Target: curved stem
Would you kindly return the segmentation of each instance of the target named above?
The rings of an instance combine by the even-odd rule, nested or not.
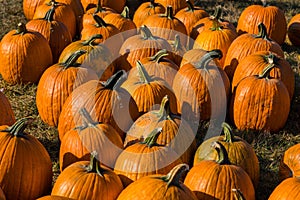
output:
[[[267,29],[265,25],[262,23],[261,22],[258,26],[259,33],[257,33],[259,34],[254,37],[256,38],[260,38],[270,41],[272,40],[269,38],[268,37]]]
[[[217,49],[216,50],[208,51],[210,52],[206,53],[196,65],[196,68],[199,69],[206,69],[210,61],[211,61],[216,58],[220,59],[222,58],[222,54],[221,50]]]
[[[155,129],[145,138],[146,139],[142,142],[141,143],[141,144],[145,144],[146,145],[150,148],[157,145],[157,139],[159,135],[162,131],[162,128],[160,127]]]
[[[100,162],[98,158],[97,160],[98,153],[96,151],[92,151],[94,152],[91,152],[90,164],[89,165],[86,170],[87,170],[88,173],[96,173],[101,176],[103,176],[102,173],[103,170],[102,170],[100,166]]]
[[[83,42],[82,41],[83,46],[88,46],[86,45],[93,46],[93,42],[97,39],[101,39],[104,37],[100,34],[97,34],[93,35],[89,38]]]
[[[270,75],[270,71],[275,67],[274,63],[269,64],[265,69],[264,67],[263,71],[259,74],[258,78],[261,79],[265,78],[268,79]]]
[[[140,79],[142,83],[149,84],[151,81],[152,83],[152,80],[150,76],[146,70],[145,69],[142,63],[138,60],[137,63],[137,65],[136,65]]]
[[[167,182],[167,185],[168,187],[173,186],[181,187],[181,183],[180,181],[184,173],[188,171],[189,170],[189,166],[186,164],[180,164],[176,166],[166,175],[161,177],[161,179],[165,182]]]
[[[107,27],[108,26],[106,22],[99,16],[95,14],[93,14],[93,17],[96,23],[96,27]]]
[[[129,12],[129,8],[126,6],[125,6],[121,14],[122,17],[128,19],[130,19]]]
[[[222,124],[223,131],[225,136],[224,141],[228,143],[233,143],[234,141],[234,136],[233,131],[231,127],[228,123],[224,122]]]
[[[15,35],[21,34],[22,35],[28,32],[24,23],[20,22],[22,23],[18,23],[18,24]]]
[[[47,20],[49,22],[53,21],[53,17],[55,12],[55,6],[52,6],[46,13],[44,19],[45,20]]]
[[[83,127],[85,128],[90,126],[94,127],[100,123],[95,121],[94,121],[91,116],[86,109],[87,108],[81,108],[79,111],[79,113],[81,116],[82,117],[84,126]]]
[[[69,56],[65,62],[66,63],[62,63],[62,64],[65,70],[66,69],[70,67],[75,66],[75,64],[78,58],[82,55],[86,53],[88,51],[83,50],[79,50],[75,52]]]
[[[158,112],[158,116],[159,114],[160,118],[164,118],[165,119],[169,116],[171,112],[170,109],[170,104],[169,97],[167,94],[162,100],[159,111]]]
[[[126,72],[124,71],[126,70],[120,70],[113,75],[106,81],[105,82],[101,82],[102,85],[107,89],[115,90],[115,89],[119,88],[122,83],[126,80],[127,76]]]
[[[94,13],[94,14],[103,12],[106,11],[102,8],[101,1],[101,0],[98,0],[96,9]]]
[[[55,1],[55,0],[51,0],[47,3],[46,4],[46,5],[51,6],[58,6],[58,2]]]
[[[153,1],[155,0],[150,0],[150,4],[149,7],[151,8],[155,8],[157,5],[158,4]]]
[[[186,0],[187,6],[187,11],[188,11],[194,12],[195,8],[194,10],[194,5],[193,4],[190,0]]]
[[[177,51],[180,49],[183,49],[180,38],[179,34],[177,34],[175,35],[174,46],[174,50]]]
[[[161,60],[163,58],[169,55],[170,54],[168,54],[166,49],[163,49],[159,51],[153,56],[149,57],[149,60],[152,61],[159,63]]]
[[[217,6],[214,13],[211,17],[213,19],[219,20],[222,14],[222,10],[220,6]]]
[[[23,136],[24,134],[24,130],[26,129],[27,125],[31,123],[33,119],[32,117],[27,117],[20,119],[7,129],[2,131],[3,132],[7,132],[14,136],[19,137]]]
[[[230,164],[230,163],[227,152],[225,148],[220,142],[216,141],[212,143],[212,147],[218,152],[218,158],[217,163],[221,164],[219,165],[229,164]]]
[[[239,189],[232,189],[232,192],[234,192],[234,196],[236,200],[245,200],[245,198],[242,193]]]
[[[156,39],[155,38],[152,34],[150,30],[146,25],[142,25],[140,28],[141,34],[144,40],[152,39]]]

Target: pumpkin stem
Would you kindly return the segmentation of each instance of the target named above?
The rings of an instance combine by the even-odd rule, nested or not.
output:
[[[148,1],[150,2],[149,8],[155,9],[154,8],[159,4],[157,3],[153,0]]]
[[[162,118],[165,119],[169,116],[171,112],[170,109],[170,104],[169,97],[167,94],[162,100],[159,111],[158,112],[158,113],[160,117],[161,120]]]
[[[22,23],[18,23],[15,35],[21,34],[22,35],[28,32],[24,23],[20,22]]]
[[[52,6],[46,13],[44,19],[45,20],[47,20],[49,22],[53,21],[53,17],[55,12],[55,6]]]
[[[230,163],[227,152],[225,148],[220,142],[216,141],[214,142],[213,142],[211,146],[218,152],[218,158],[217,163],[221,164],[219,165],[229,164],[230,164]]]
[[[94,14],[103,12],[106,11],[102,8],[101,1],[102,0],[98,0],[97,2],[97,6],[95,11]]]
[[[268,6],[267,1],[268,0],[261,0],[262,4],[263,7],[267,7]]]
[[[265,25],[262,23],[261,22],[258,26],[259,33],[257,33],[259,34],[254,37],[256,38],[260,38],[270,41],[272,40],[269,38],[268,37],[267,29]]]
[[[79,57],[87,52],[88,51],[83,50],[79,50],[70,55],[64,63],[62,63],[62,64],[65,70],[66,69],[67,69],[72,66],[76,66],[76,62]]]
[[[168,54],[166,49],[163,49],[159,51],[153,56],[149,57],[150,62],[151,61],[155,61],[153,62],[159,63],[161,60],[163,58],[169,55],[170,54]]]
[[[7,132],[14,136],[18,137],[22,137],[24,134],[24,130],[26,129],[27,125],[31,123],[33,121],[33,117],[25,117],[20,119],[11,126],[7,128],[8,129],[1,131],[3,132]]]
[[[130,19],[129,12],[129,8],[126,6],[125,6],[121,14],[122,17],[128,19]]]
[[[196,68],[199,69],[206,69],[210,61],[211,61],[216,58],[221,59],[223,55],[222,54],[221,50],[217,49],[216,50],[212,50],[206,53],[196,65]]]
[[[166,17],[171,20],[174,18],[173,15],[173,10],[172,6],[168,5],[166,10],[165,14],[162,15],[165,17]]]
[[[193,4],[190,0],[186,0],[187,6],[187,11],[188,11],[194,12],[195,8],[194,10],[194,5]]]
[[[101,17],[95,14],[93,14],[93,17],[96,22],[96,26],[97,28],[102,27],[107,27],[108,25]]]
[[[242,193],[239,189],[232,189],[232,192],[234,192],[234,196],[236,200],[245,200],[245,198]]]
[[[210,17],[213,19],[214,19],[218,21],[220,18],[222,14],[222,10],[220,6],[219,6],[217,7],[216,8],[214,14]]]
[[[120,70],[113,75],[107,80],[105,82],[101,82],[102,85],[107,89],[115,90],[115,89],[119,88],[122,83],[126,80],[127,76],[126,72],[124,71],[126,70]]]
[[[93,47],[94,46],[93,43],[96,39],[101,39],[104,37],[100,34],[96,34],[94,35],[93,35],[89,38],[83,42],[82,41],[83,46],[88,46],[88,45]]]
[[[87,168],[87,172],[90,173],[96,173],[101,176],[103,176],[102,173],[103,171],[100,166],[100,162],[98,158],[97,160],[98,153],[96,151],[92,151],[94,152],[91,152],[90,164],[89,165]]]
[[[155,39],[155,38],[152,34],[150,30],[146,25],[142,25],[140,28],[141,34],[144,40]]]
[[[261,73],[260,73],[258,77],[259,79],[263,79],[264,78],[269,79],[270,74],[271,70],[275,67],[274,63],[269,64],[266,68],[263,69]]]
[[[180,181],[184,173],[188,171],[189,170],[189,166],[187,164],[183,163],[184,164],[179,164],[172,169],[167,175],[161,177],[162,180],[166,182],[167,182],[167,187],[174,186],[181,187],[181,183]]]
[[[179,34],[176,34],[175,37],[174,44],[173,44],[175,52],[176,51],[180,50],[178,49],[183,49],[180,38]]]
[[[213,24],[211,28],[209,29],[213,31],[218,31],[222,30],[223,27],[221,26],[218,20],[213,20]]]
[[[266,56],[265,55],[265,60],[270,64],[276,63],[275,64],[279,62],[280,60],[280,58],[271,52],[270,53],[270,54]]]
[[[150,76],[146,70],[145,69],[142,63],[138,60],[137,63],[137,65],[136,65],[140,79],[141,82],[147,84],[149,84],[152,80]]]
[[[231,127],[228,123],[224,122],[222,124],[223,131],[225,136],[224,141],[227,143],[233,143],[234,141],[234,136],[233,131]]]
[[[146,139],[142,142],[141,143],[141,144],[145,144],[146,145],[150,148],[157,145],[157,139],[159,135],[162,131],[162,128],[160,127],[155,129],[145,138]]]
[[[59,3],[54,0],[51,0],[45,4],[48,6],[57,6],[58,4]]]
[[[95,121],[94,121],[89,113],[86,109],[87,108],[81,108],[79,111],[79,113],[81,116],[83,120],[83,124],[84,124],[83,126],[79,128],[80,130],[84,129],[88,127],[94,127],[100,123]]]

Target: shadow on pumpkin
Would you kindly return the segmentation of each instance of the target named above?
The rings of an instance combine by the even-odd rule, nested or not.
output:
[[[217,198],[203,192],[197,191],[193,191],[197,197],[198,199],[213,200],[222,200],[218,198]]]

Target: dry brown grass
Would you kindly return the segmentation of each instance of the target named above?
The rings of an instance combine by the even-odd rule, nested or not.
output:
[[[260,184],[257,190],[257,199],[267,199],[270,194],[279,182],[278,177],[278,166],[280,158],[285,150],[292,145],[300,142],[300,82],[299,55],[300,49],[284,44],[283,48],[285,52],[286,58],[292,66],[296,77],[296,83],[295,94],[292,102],[291,109],[287,124],[282,130],[277,133],[255,133],[255,138],[253,133],[243,133],[243,135],[254,147],[260,162],[261,172]],[[27,128],[27,132],[37,137],[44,145],[48,151],[53,162],[53,170],[55,174],[54,179],[59,174],[58,160],[59,142],[56,129],[48,126],[42,122],[38,115],[35,102],[36,85],[32,84],[11,86],[0,78],[0,88],[4,88],[4,93],[9,99],[11,103],[17,119],[27,116],[32,116],[37,119]],[[15,28],[19,22],[26,22],[22,10],[22,0],[0,0],[0,38],[9,31]],[[223,17],[236,24],[238,17],[244,8],[252,3],[251,1],[246,2],[220,1],[202,1],[201,6],[209,12],[212,13],[216,5],[222,5],[225,11]],[[296,0],[292,1],[288,0],[270,1],[270,4],[276,5],[285,11],[287,20],[297,13],[300,13],[300,6]]]

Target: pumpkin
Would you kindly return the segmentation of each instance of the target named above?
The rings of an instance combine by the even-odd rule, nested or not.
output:
[[[100,199],[113,200],[117,198],[120,193],[123,189],[122,183],[120,179],[111,169],[106,167],[102,165],[98,158],[98,154],[94,152],[91,153],[91,157],[90,161],[81,161],[74,163],[65,169],[58,177],[53,187],[51,194],[52,195],[62,196],[79,200],[96,199]]]
[[[136,27],[140,27],[145,23],[143,23],[146,18],[151,15],[156,14],[163,14],[165,11],[165,7],[162,5],[156,2],[154,1],[156,0],[150,0],[149,2],[145,2],[140,5],[136,10],[134,13],[133,17],[133,21],[136,25]]]
[[[5,194],[4,193],[2,189],[0,187],[0,200],[6,200]]]
[[[147,57],[155,55],[158,51],[162,49],[166,49],[167,51],[171,51],[172,49],[169,43],[165,39],[153,35],[147,26],[144,26],[140,27],[140,34],[131,37],[126,40],[125,41],[121,47],[119,52],[121,56],[119,62],[119,68],[128,71],[132,68],[136,66],[136,62],[141,59]]]
[[[220,136],[216,136],[208,139],[203,142],[198,148],[195,154],[194,159],[194,166],[198,164],[203,160],[218,160],[218,155],[216,151],[211,146],[212,143],[216,141],[220,142],[223,145],[227,152],[228,159],[230,163],[241,167],[247,172],[252,181],[255,188],[258,186],[260,170],[259,167],[259,162],[255,152],[251,145],[241,138],[237,136],[234,136],[233,131],[230,125],[224,122],[222,125],[223,131],[222,131],[224,135]]]
[[[182,163],[179,155],[171,148],[165,145],[161,145],[157,144],[157,139],[161,132],[163,128],[159,127],[151,132],[145,139],[143,142],[138,142],[126,147],[117,158],[114,168],[114,171],[120,176],[125,187],[131,183],[141,178],[149,175],[160,174],[165,174],[178,164]]]
[[[247,200],[255,200],[255,191],[251,180],[249,176],[241,167],[231,164],[228,159],[227,152],[222,144],[218,142],[214,142],[212,145],[218,153],[218,161],[204,160],[193,166],[187,174],[184,180],[184,184],[185,184],[196,194],[197,198],[202,200],[215,199],[234,199],[234,195],[231,191],[236,188],[239,188],[244,195]]]
[[[194,153],[196,149],[196,141],[195,136],[197,130],[192,130],[188,122],[182,119],[180,115],[172,113],[170,109],[171,103],[168,96],[165,96],[162,100],[161,104],[159,109],[152,110],[139,117],[130,128],[127,133],[125,138],[124,145],[125,147],[134,143],[140,142],[144,140],[154,128],[162,127],[162,130],[157,139],[157,144],[170,146],[180,157],[184,163],[191,164],[192,158]]]
[[[263,5],[251,5],[245,8],[242,12],[238,20],[237,27],[237,31],[239,34],[246,33],[254,34],[258,34],[259,31],[258,26],[259,23],[263,23],[266,26],[267,34],[270,38],[276,42],[281,45],[284,43],[286,37],[287,29],[287,24],[285,16],[283,10],[276,6],[270,6],[266,4],[265,0]]]
[[[189,49],[191,50],[187,50],[182,56],[182,59],[180,64],[180,68],[184,65],[189,63],[193,63],[198,61],[208,52],[202,49]],[[214,62],[218,63],[219,66],[219,63],[217,59],[214,59]]]
[[[75,52],[79,50],[83,50],[87,53],[80,55],[76,62],[82,64],[80,65],[86,68],[92,68],[96,73],[100,79],[101,80],[105,81],[114,74],[115,70],[115,65],[113,62],[113,57],[111,54],[110,50],[103,44],[96,44],[93,42],[97,39],[102,38],[102,34],[96,34],[85,40],[81,40],[75,41],[70,44],[66,47],[64,49],[60,56],[59,61],[59,63],[65,62],[68,58],[71,55]]]
[[[124,134],[139,115],[136,103],[128,92],[120,87],[120,86],[126,78],[126,71],[118,71],[105,82],[101,81],[92,80],[80,86],[73,91],[64,103],[61,113],[59,117],[58,130],[61,139],[65,133],[75,127],[81,124],[81,117],[78,111],[82,108],[86,108],[93,120],[100,122],[107,123],[113,126],[124,140]]]
[[[134,22],[130,19],[129,14],[129,8],[126,6],[125,5],[123,12],[120,14],[115,13],[107,14],[104,18],[107,24],[108,23],[115,25],[119,30],[122,34],[124,39],[125,40],[130,37],[137,34],[136,26]]]
[[[174,16],[172,6],[167,6],[164,14],[157,14],[151,15],[146,18],[143,23],[143,25],[146,25],[151,31],[154,35],[165,39],[168,40],[174,40],[175,38],[176,33],[180,36],[180,40],[182,43],[182,45],[186,46],[187,42],[187,33],[185,25],[178,19]]]
[[[32,118],[22,118],[11,126],[4,125],[0,127],[0,143],[2,144],[0,147],[0,185],[7,199],[35,199],[46,194],[51,191],[52,177],[52,165],[49,154],[43,145],[33,136],[26,133],[25,130],[26,126],[32,121]]]
[[[87,52],[82,50],[78,50],[73,54],[63,63],[58,63],[53,65],[46,70],[43,74],[40,80],[37,88],[36,99],[36,105],[40,116],[43,121],[49,125],[57,127],[58,123],[58,119],[62,108],[65,101],[74,89],[83,84],[91,80],[96,80],[99,78],[96,74],[92,69],[80,67],[80,64],[76,63],[77,58]]]
[[[228,76],[230,80],[232,80],[236,68],[240,61],[248,55],[249,55],[258,51],[271,51],[275,53],[284,58],[284,54],[279,44],[274,41],[273,41],[268,37],[266,28],[262,22],[258,26],[259,30],[259,34],[258,35],[254,34],[249,34],[247,33],[237,37],[232,43],[229,48],[227,52],[223,69],[224,69]]]
[[[275,188],[271,194],[268,199],[271,200],[276,200],[291,199],[291,200],[300,198],[300,190],[299,192],[300,186],[300,179],[297,177],[292,177],[294,178],[289,178],[283,181]]]
[[[23,23],[19,23],[18,28],[7,33],[2,39],[0,45],[0,61],[1,63],[0,68],[0,72],[4,80],[11,84],[24,83],[32,82],[33,83],[37,83],[43,73],[53,62],[52,57],[52,53],[49,45],[47,41],[41,34],[27,29]]]
[[[36,200],[75,200],[70,198],[60,196],[50,195],[46,195],[48,196],[41,197]]]
[[[198,124],[200,120],[216,119],[225,116],[227,103],[227,100],[229,93],[230,84],[227,76],[217,63],[213,61],[216,58],[221,58],[222,54],[220,50],[212,50],[204,55],[199,61],[188,63],[180,67],[173,81],[173,89],[178,102],[178,112],[189,121],[193,124]]]
[[[101,43],[105,44],[109,49],[113,56],[116,57],[118,56],[119,50],[124,41],[123,35],[119,33],[121,32],[112,24],[106,23],[102,18],[97,15],[93,15],[95,22],[95,24],[90,24],[83,27],[81,34],[81,40],[85,40],[96,34],[101,34],[103,38],[95,40],[94,42],[98,44]]]
[[[168,174],[164,175],[155,175],[143,177],[136,181],[131,184],[121,192],[117,199],[118,200],[129,200],[127,199],[136,200],[144,199],[147,200],[197,200],[197,198],[193,192],[184,185],[181,181],[182,178],[189,168],[187,164],[179,164],[172,169]]]
[[[26,24],[26,28],[40,33],[45,37],[48,42],[50,46],[53,58],[53,63],[57,63],[60,54],[66,46],[72,42],[72,37],[69,31],[65,25],[61,22],[53,19],[53,16],[55,12],[55,8],[56,7],[52,6],[45,15],[44,18],[31,20]]]
[[[173,7],[173,11],[172,11],[174,15],[182,9],[186,7],[187,7],[187,5],[186,0],[156,0],[156,2],[162,4],[166,9],[169,6]],[[190,1],[193,5],[194,1],[194,0],[190,0]]]
[[[290,147],[285,151],[283,156],[280,162],[279,169],[279,176],[280,180],[284,180],[285,179],[291,177],[299,176],[300,170],[300,154],[298,153],[300,148],[300,144],[297,144]]]
[[[37,8],[34,14],[33,19],[38,19],[43,18],[50,8],[53,6],[55,7],[55,11],[53,16],[53,20],[62,22],[68,29],[73,39],[75,37],[76,33],[76,17],[74,12],[70,5],[65,4],[54,0],[50,0],[48,1],[37,7]]]
[[[22,4],[23,12],[27,20],[31,20],[33,17],[36,9],[39,5],[43,4],[44,0],[23,0]]]
[[[294,73],[288,61],[281,57],[270,51],[260,51],[254,53],[247,56],[238,64],[233,77],[232,84],[232,92],[241,80],[248,76],[252,75],[256,75],[260,73],[264,68],[273,63],[275,64],[274,69],[270,72],[270,76],[274,78],[279,78],[284,83],[288,90],[291,100],[294,93],[295,84],[295,80]]]
[[[129,9],[129,18],[133,19],[133,16],[135,12],[139,7],[142,4],[148,0],[126,0],[126,4],[125,4]]]
[[[171,88],[166,81],[158,77],[152,76],[151,78],[141,62],[137,61],[137,72],[138,72],[135,76],[131,76],[131,78],[124,81],[121,87],[128,91],[132,97],[135,101],[138,108],[139,113],[141,115],[153,109],[158,105],[159,105],[164,96],[168,95],[173,103],[171,109],[175,114],[177,110],[176,103],[176,98]]]
[[[291,44],[297,47],[299,47],[300,45],[300,40],[299,36],[300,32],[300,14],[297,14],[293,16],[289,22],[287,32],[288,38]]]
[[[124,8],[126,1],[127,0],[119,0],[115,1],[107,0],[100,0],[102,6],[104,7],[108,7],[114,10],[119,13],[121,13]],[[85,11],[87,11],[92,8],[95,7],[98,1],[99,0],[81,0],[81,2]]]
[[[62,139],[61,142],[59,157],[60,167],[61,171],[71,164],[78,161],[87,160],[90,156],[90,152],[95,151],[99,152],[99,158],[102,164],[113,169],[116,159],[121,152],[123,148],[123,142],[121,137],[113,127],[108,124],[103,123],[94,121],[84,107],[79,111],[82,118],[83,124],[67,132]]]
[[[282,128],[285,124],[288,117],[289,112],[290,108],[290,99],[288,91],[286,87],[281,80],[274,78],[270,77],[270,71],[274,68],[274,64],[271,64],[267,67],[258,75],[249,76],[240,81],[236,88],[234,92],[231,100],[230,111],[230,115],[237,128],[241,130],[268,131],[273,132],[277,131]]]
[[[3,125],[9,125],[9,126],[14,124],[16,120],[15,121],[15,116],[13,111],[9,100],[0,89],[0,116],[1,114],[0,122],[0,126]]]
[[[208,51],[215,49],[220,49],[222,52],[223,56],[220,61],[221,66],[223,67],[228,49],[231,44],[237,36],[237,33],[231,29],[227,27],[223,27],[220,23],[216,21],[213,24],[209,29],[204,30],[199,34],[194,42],[194,44],[193,48],[199,48]]]

